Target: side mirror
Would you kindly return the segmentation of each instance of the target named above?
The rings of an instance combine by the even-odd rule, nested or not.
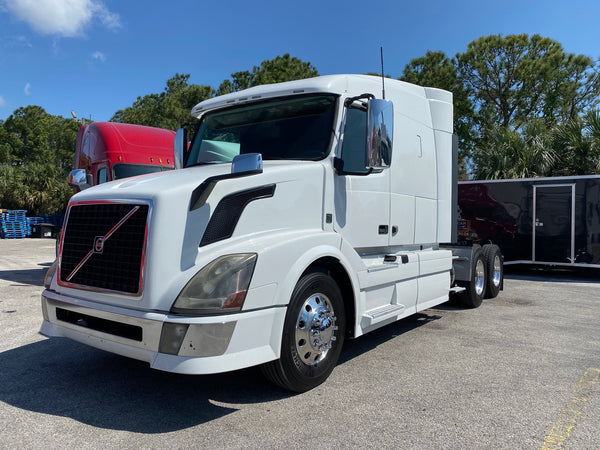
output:
[[[174,167],[176,170],[183,168],[184,156],[184,152],[187,148],[187,132],[183,127],[177,130],[174,140]]]
[[[389,167],[391,162],[393,143],[393,104],[391,101],[379,99],[370,99],[368,105],[367,132],[367,161],[370,168],[382,168]]]
[[[263,165],[262,156],[260,153],[249,153],[247,154],[236,155],[233,159],[231,169],[231,173],[244,173],[248,172],[257,173],[262,173],[263,169]]]
[[[81,191],[88,188],[92,185],[91,175],[87,175],[85,169],[74,169],[69,174],[68,185]]]

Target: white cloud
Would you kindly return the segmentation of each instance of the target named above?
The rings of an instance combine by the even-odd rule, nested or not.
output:
[[[29,82],[27,82],[24,88],[24,91],[25,95],[29,96],[30,94],[31,86]]]
[[[1,95],[0,97],[0,107],[2,107],[7,106],[5,105],[7,104],[5,100]]]
[[[97,51],[92,54],[92,58],[98,60],[102,62],[106,61],[106,57],[102,52],[98,51]]]
[[[4,5],[16,18],[29,24],[36,32],[46,35],[57,35],[61,37],[71,37],[83,35],[85,28],[89,26],[93,19],[97,19],[106,27],[113,30],[121,27],[119,15],[108,10],[100,0],[1,0]]]
[[[0,38],[0,48],[9,49],[17,48],[26,47],[32,48],[33,46],[27,39],[25,36],[5,36]]]
[[[94,15],[98,17],[104,26],[112,30],[115,30],[121,27],[120,16],[116,13],[111,12],[98,0],[84,0],[92,3],[92,8]]]

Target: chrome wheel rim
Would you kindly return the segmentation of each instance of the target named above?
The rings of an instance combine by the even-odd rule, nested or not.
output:
[[[476,271],[475,286],[475,290],[478,296],[482,296],[485,286],[485,267],[484,263],[482,259],[478,259],[476,263]]]
[[[336,339],[335,332],[338,328],[335,324],[336,319],[332,305],[328,297],[321,293],[317,293],[310,296],[302,305],[296,322],[295,337],[295,345],[298,356],[302,362],[308,365],[315,365],[324,360]]]
[[[495,287],[497,287],[500,285],[501,277],[501,262],[500,258],[497,254],[494,258],[493,265],[493,277],[492,281]]]

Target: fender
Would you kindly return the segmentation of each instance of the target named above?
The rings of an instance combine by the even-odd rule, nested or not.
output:
[[[358,280],[348,256],[342,252],[342,238],[336,233],[317,230],[313,232],[305,230],[300,232],[287,230],[281,232],[271,233],[258,239],[252,239],[250,247],[246,242],[245,251],[255,251],[260,248],[260,253],[251,284],[251,288],[269,284],[274,280],[279,280],[273,299],[265,299],[264,303],[247,305],[245,309],[263,308],[273,306],[285,306],[289,303],[292,292],[301,275],[316,261],[321,258],[328,257],[336,258],[344,269],[351,280],[356,298],[358,291]]]

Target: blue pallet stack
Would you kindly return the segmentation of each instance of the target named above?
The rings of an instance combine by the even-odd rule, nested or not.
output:
[[[3,239],[23,239],[27,237],[28,233],[28,224],[26,218],[26,210],[15,210],[11,211],[6,211],[1,213],[0,220],[0,224],[1,230],[0,234]]]

